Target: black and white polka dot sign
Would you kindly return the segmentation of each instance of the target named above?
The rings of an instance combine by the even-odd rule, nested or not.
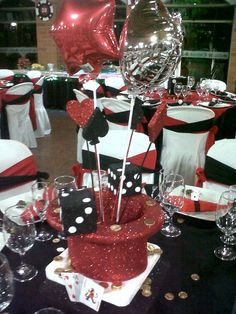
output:
[[[47,0],[40,0],[36,5],[35,12],[36,10],[36,16],[43,21],[48,21],[53,15],[53,5]]]
[[[96,231],[97,225],[97,216],[95,202],[94,198],[89,189],[85,189],[77,191],[72,191],[68,196],[60,198],[60,201],[62,209],[62,222],[66,235],[69,236],[91,233]]]

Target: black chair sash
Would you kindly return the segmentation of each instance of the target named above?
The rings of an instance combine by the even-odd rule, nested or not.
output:
[[[235,169],[216,160],[208,156],[206,156],[205,166],[204,170],[206,178],[224,184],[229,185],[236,184],[236,169]]]
[[[36,175],[15,176],[0,176],[0,191],[3,190],[5,190],[19,184],[27,183],[27,182],[35,180],[40,181],[42,181],[42,179],[47,180],[49,177],[48,173],[44,172],[37,172]]]
[[[208,131],[214,126],[214,119],[207,119],[209,120],[199,121],[198,122],[179,124],[181,125],[165,126],[164,128],[175,132],[186,133],[194,133]]]
[[[105,114],[106,119],[111,122],[119,124],[127,124],[129,119],[129,115],[130,111],[121,111],[123,112],[119,112],[110,114]]]
[[[235,138],[236,130],[236,106],[233,107],[228,109],[217,119],[216,124],[218,128],[218,131],[216,135],[216,140],[218,140],[226,138],[230,139],[231,138]]]
[[[33,90],[32,90],[26,94],[19,97],[14,100],[12,100],[8,101],[3,99],[2,104],[3,104],[1,112],[1,126],[0,124],[1,132],[1,138],[4,139],[10,139],[10,137],[8,125],[7,113],[6,109],[6,105],[17,104],[23,104],[27,102],[29,100],[33,93]]]

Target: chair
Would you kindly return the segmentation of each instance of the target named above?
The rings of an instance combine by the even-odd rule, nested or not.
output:
[[[1,150],[0,159],[0,200],[2,200],[19,194],[24,193],[29,191],[32,184],[35,182],[37,173],[36,164],[34,157],[32,153],[28,147],[24,144],[14,140],[4,139],[0,139],[0,152]]]
[[[217,91],[221,91],[221,92],[225,91],[227,87],[226,83],[220,80],[211,79],[207,79],[206,78],[205,83],[211,90],[215,90],[216,89]]]
[[[143,182],[149,183],[153,183],[154,176],[154,172],[156,167],[156,163],[157,155],[155,145],[150,143],[148,136],[142,133],[134,132],[132,138],[127,160],[139,166],[142,166],[142,172],[147,173],[143,178]],[[99,152],[101,168],[106,171],[110,164],[122,161],[124,157],[126,152],[127,142],[127,137],[128,133],[127,130],[110,130],[105,137],[99,138],[100,143],[96,145]],[[87,142],[84,142],[82,150],[83,168],[88,169],[95,169],[97,168],[96,164],[95,151],[94,145],[87,144]]]
[[[41,71],[37,70],[29,70],[26,74],[31,80],[34,84],[39,80],[42,75]]]
[[[106,96],[109,97],[114,97],[121,93],[121,92],[126,90],[127,89],[125,85],[124,81],[122,77],[118,77],[114,76],[116,77],[111,77],[105,78],[104,83]]]
[[[36,120],[37,128],[34,132],[36,138],[44,137],[45,135],[49,135],[51,132],[51,126],[49,118],[43,102],[43,88],[44,78],[46,77],[43,76],[35,83],[34,88],[34,102],[35,106]]]
[[[193,106],[189,106],[187,107],[176,107],[168,108],[167,113],[167,117],[163,131],[162,143],[160,161],[165,173],[176,173],[181,174],[184,178],[185,184],[192,185],[196,184],[196,168],[204,166],[206,153],[208,149],[214,142],[214,127],[213,129],[214,112],[209,109]]]
[[[222,192],[228,189],[229,185],[236,184],[236,161],[235,157],[236,149],[236,139],[223,139],[215,142],[211,147],[207,153],[206,160],[204,167],[197,169],[198,181],[196,185],[205,188],[216,191]]]
[[[4,102],[4,108],[6,112],[7,117],[7,121],[9,133],[9,139],[17,140],[23,143],[27,146],[31,148],[37,147],[37,143],[35,137],[32,124],[29,113],[30,109],[30,98],[32,97],[33,87],[33,83],[30,82],[26,83],[22,83],[14,86],[8,89],[4,97],[3,104]]]
[[[74,92],[76,97],[79,102],[81,102],[85,99],[88,99],[89,97],[80,91],[76,89],[73,89],[73,93]]]
[[[0,80],[12,81],[14,76],[14,72],[12,70],[6,69],[0,69]]]
[[[100,99],[101,105],[103,112],[105,115],[108,122],[109,128],[109,130],[127,130],[129,115],[130,108],[130,104],[127,102],[113,98],[108,98],[104,97]]]
[[[100,98],[105,96],[104,90],[102,86],[95,80],[89,80],[88,82],[84,83],[82,89],[81,89],[83,93],[87,95],[89,98],[94,99],[94,93],[96,93],[97,107],[101,108],[100,99]]]

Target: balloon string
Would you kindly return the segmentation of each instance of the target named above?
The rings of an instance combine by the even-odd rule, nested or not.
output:
[[[94,181],[92,173],[92,170],[90,172],[92,185],[93,190],[94,192]],[[88,141],[86,140],[87,151],[90,152]],[[91,164],[92,162],[90,157],[90,153],[89,155],[89,160],[90,168],[92,169]]]
[[[118,201],[116,218],[116,222],[118,223],[120,219],[120,210],[121,204],[122,194],[124,179],[125,168],[128,154],[128,152],[130,145],[130,141],[132,137],[133,132],[130,133],[131,129],[131,125],[132,121],[135,98],[133,94],[132,96],[130,106],[131,106],[130,111],[128,125],[128,132],[127,139],[128,139],[127,143],[127,147],[123,162],[122,169],[121,178],[118,191],[119,193]]]
[[[93,90],[93,94],[94,104],[94,110],[97,106],[97,97],[96,90]]]

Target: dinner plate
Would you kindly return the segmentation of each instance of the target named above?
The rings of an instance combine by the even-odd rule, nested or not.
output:
[[[23,193],[12,197],[10,197],[0,201],[0,211],[4,214],[7,208],[16,204],[21,200],[26,202],[30,202],[32,200],[31,196],[31,192],[25,192],[27,193]]]
[[[198,187],[186,185],[185,187],[185,191],[188,190],[188,189],[193,191],[199,193],[199,200],[215,203],[218,203],[221,193],[220,193],[216,191]],[[195,218],[210,221],[215,221],[215,211],[194,212],[183,212],[179,211],[178,214],[179,214]]]

